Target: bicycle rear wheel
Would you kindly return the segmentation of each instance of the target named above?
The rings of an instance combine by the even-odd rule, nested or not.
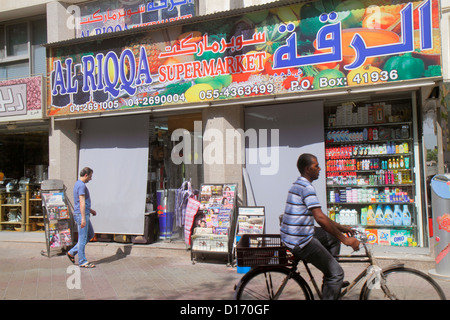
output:
[[[285,287],[279,292],[282,284],[289,276],[291,271],[287,268],[273,267],[263,267],[250,270],[240,281],[235,290],[235,300],[275,300],[277,293],[279,293],[278,300],[313,300],[313,295],[310,288],[304,279],[297,273],[292,274],[291,278],[287,280]]]
[[[383,290],[384,289],[372,287],[367,282],[362,289],[360,298],[364,300],[398,299],[399,300],[444,300],[446,299],[445,295],[439,285],[429,276],[418,270],[405,267],[393,267],[382,272],[382,274],[385,279],[387,288],[392,295],[392,297],[388,297]]]

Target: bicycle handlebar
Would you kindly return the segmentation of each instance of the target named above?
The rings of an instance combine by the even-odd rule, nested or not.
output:
[[[355,232],[356,236],[355,236],[360,242],[364,244],[368,242],[368,238],[366,233],[357,229],[351,229]]]

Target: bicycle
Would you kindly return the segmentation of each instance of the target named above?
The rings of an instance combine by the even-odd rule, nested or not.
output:
[[[321,292],[308,265],[305,261],[295,259],[282,244],[279,235],[249,235],[242,237],[236,248],[238,266],[251,266],[251,270],[244,275],[235,287],[234,299],[239,300],[282,300],[286,299],[301,300],[314,300],[314,295],[310,286],[297,269],[298,264],[302,261],[318,297],[320,298]],[[366,278],[359,295],[359,300],[375,300],[379,299],[404,300],[418,299],[445,300],[445,294],[437,283],[428,275],[418,270],[399,264],[392,265],[382,269],[378,264],[368,244],[367,237],[363,232],[358,232],[358,236],[366,254],[339,256],[335,258],[341,263],[367,263],[366,268],[346,287],[341,291],[340,300]]]

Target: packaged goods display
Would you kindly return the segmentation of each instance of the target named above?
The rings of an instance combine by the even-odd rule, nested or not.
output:
[[[416,203],[415,205],[416,191],[414,170],[413,129],[411,106],[407,101],[393,102],[377,102],[358,105],[346,102],[339,106],[326,108],[326,135],[325,161],[328,211],[329,218],[342,224],[364,229],[371,237],[371,242],[375,244],[397,246],[417,246]]]

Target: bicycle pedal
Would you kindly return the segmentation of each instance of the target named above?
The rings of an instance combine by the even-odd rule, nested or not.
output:
[[[345,288],[349,286],[350,284],[350,282],[348,281],[344,281],[342,285],[342,288]]]

